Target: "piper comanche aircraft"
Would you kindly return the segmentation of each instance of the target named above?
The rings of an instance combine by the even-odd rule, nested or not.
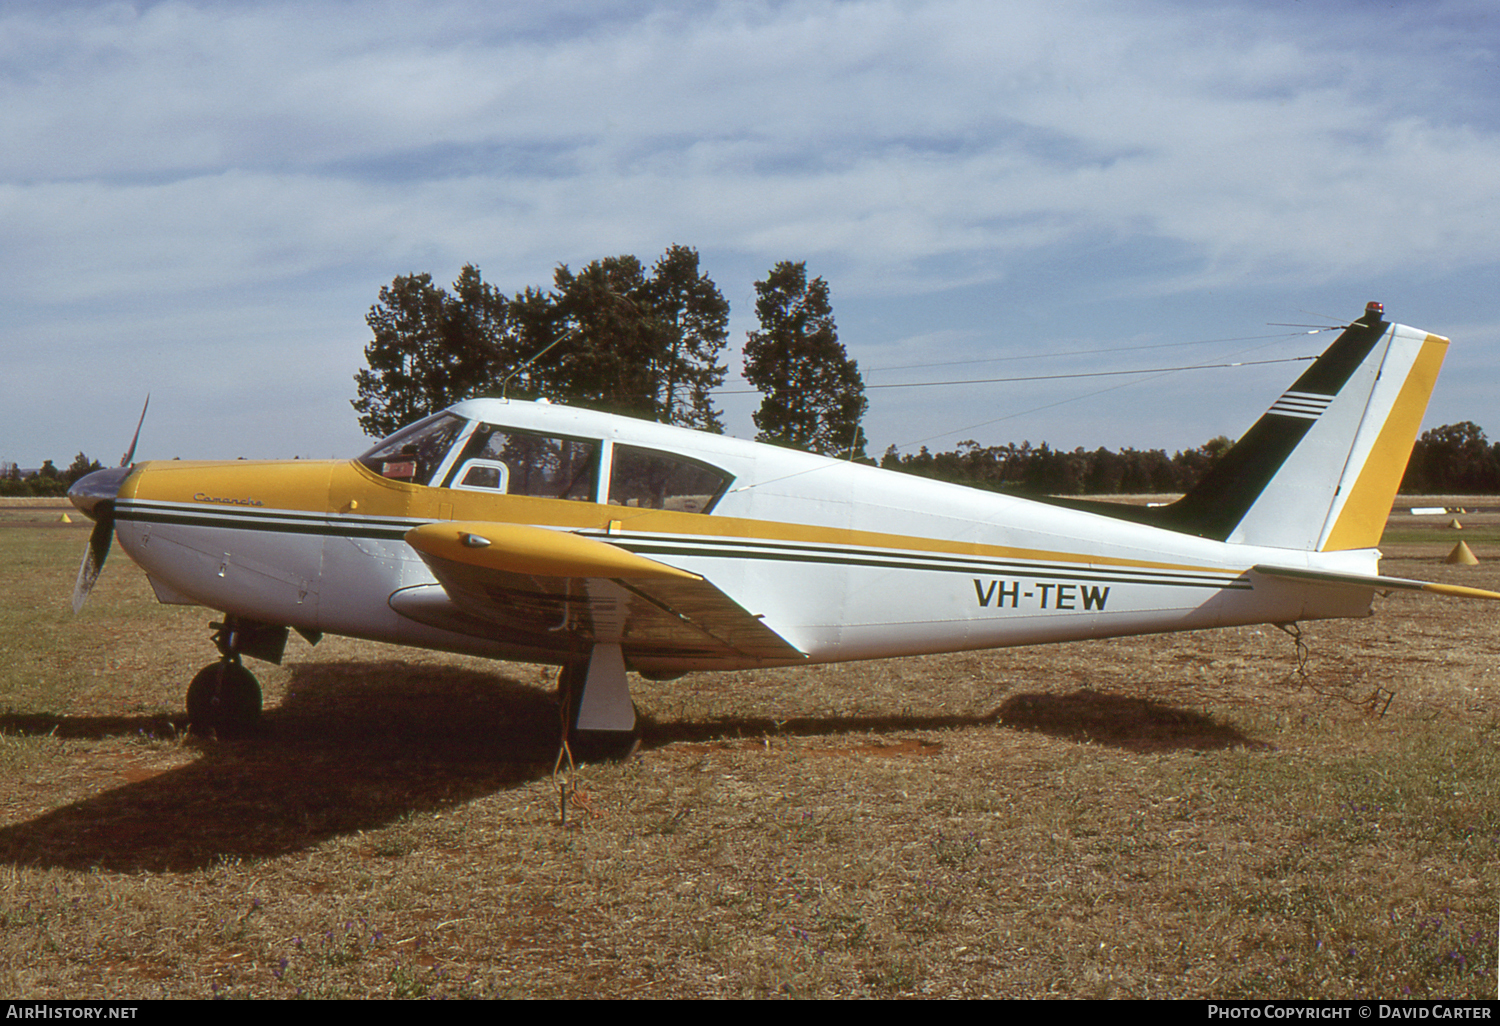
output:
[[[196,676],[186,698],[194,729],[244,733],[261,713],[261,690],[240,656],[280,661],[291,628],[315,643],[322,632],[558,667],[563,713],[575,736],[627,749],[637,727],[627,673],[663,681],[691,671],[818,663],[1370,614],[1373,594],[1399,588],[1500,600],[1500,593],[1380,576],[1376,548],[1449,341],[1387,321],[1372,303],[1188,494],[1157,508],[996,494],[757,443],[539,401],[472,399],[408,426],[351,461],[147,462],[95,472],[74,485],[70,500],[97,522],[74,597],[81,606],[115,534],[163,602],[201,605],[225,614],[214,636],[221,658]]]

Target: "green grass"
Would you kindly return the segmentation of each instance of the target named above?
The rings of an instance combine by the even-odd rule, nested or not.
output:
[[[1403,529],[1389,529],[1382,535],[1381,546],[1427,544],[1447,551],[1460,542],[1464,542],[1477,552],[1483,552],[1486,548],[1500,551],[1500,528],[1488,527],[1480,527],[1465,530]]]

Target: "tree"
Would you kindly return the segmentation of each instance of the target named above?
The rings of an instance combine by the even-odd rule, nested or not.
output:
[[[831,455],[863,457],[866,440],[860,423],[868,405],[857,365],[838,342],[827,283],[820,277],[808,282],[805,263],[778,262],[765,280],[755,283],[760,330],[749,333],[745,349],[745,378],[764,394],[759,411],[753,415],[760,441]]]
[[[88,474],[94,471],[102,469],[102,465],[97,460],[91,461],[84,453],[80,451],[73,462],[63,474],[63,481],[69,486]]]
[[[422,417],[483,391],[495,377],[502,342],[509,321],[505,297],[483,281],[479,269],[471,264],[464,267],[453,287],[453,295],[434,285],[429,274],[399,276],[383,289],[365,319],[375,338],[364,350],[368,367],[355,375],[359,397],[352,402],[363,430],[372,437],[382,437]]]
[[[1500,488],[1500,452],[1488,443],[1484,431],[1475,423],[1466,421],[1432,429],[1423,433],[1414,446],[1402,484],[1402,490],[1414,493],[1449,494],[1491,493]]]
[[[545,299],[549,337],[537,341],[560,342],[552,352],[540,355],[528,369],[533,389],[542,395],[613,412],[658,419],[655,391],[651,378],[653,358],[661,344],[653,318],[641,301],[646,276],[640,263],[634,256],[620,256],[592,262],[575,274],[564,264],[554,273],[554,292]]]
[[[647,273],[637,258],[625,255],[592,262],[575,274],[565,264],[557,269],[551,294],[528,288],[510,304],[515,332],[505,358],[521,371],[513,378],[518,391],[639,417],[719,432],[723,427],[710,392],[723,381],[726,369],[719,358],[727,340],[729,305],[711,279],[700,272],[697,252],[674,244]]]
[[[33,496],[60,496],[64,494],[67,486],[53,461],[49,459],[45,461],[38,471],[25,480],[25,490],[22,494],[29,494]]]
[[[648,274],[633,255],[594,261],[575,274],[564,264],[556,269],[552,291],[529,287],[509,300],[482,279],[476,266],[466,265],[449,293],[433,285],[429,274],[397,277],[366,316],[375,340],[365,349],[368,368],[357,373],[358,397],[353,403],[365,432],[378,437],[462,399],[486,393],[538,397],[718,432],[723,430],[710,393],[723,380],[726,368],[719,359],[727,338],[729,305],[712,281],[699,271],[698,253],[688,247],[671,246]]]
[[[1180,451],[1172,458],[1176,474],[1176,480],[1171,490],[1184,491],[1191,490],[1197,483],[1234,445],[1234,441],[1223,435],[1219,435],[1195,449]]]
[[[672,245],[654,265],[652,277],[645,283],[644,296],[661,332],[655,377],[660,420],[719,433],[723,430],[719,413],[713,407],[710,391],[723,383],[727,367],[719,360],[728,338],[729,304],[712,280],[700,271],[698,253],[687,247]]]

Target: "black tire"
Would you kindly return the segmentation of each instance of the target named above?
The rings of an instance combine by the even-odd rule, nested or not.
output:
[[[259,722],[262,706],[262,694],[257,679],[243,665],[228,659],[206,666],[195,676],[187,691],[186,704],[191,730],[201,736],[212,732],[222,739],[242,737],[253,731]]]

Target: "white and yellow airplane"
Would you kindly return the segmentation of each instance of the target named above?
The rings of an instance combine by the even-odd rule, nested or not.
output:
[[[661,680],[693,671],[817,663],[1370,614],[1373,594],[1399,588],[1500,600],[1500,593],[1379,576],[1376,548],[1449,341],[1387,321],[1372,303],[1201,481],[1175,504],[1155,508],[995,494],[747,441],[538,401],[470,400],[407,427],[352,461],[149,462],[96,472],[78,481],[69,498],[97,522],[74,599],[81,606],[115,534],[164,603],[198,604],[226,614],[214,637],[222,658],[195,677],[186,700],[193,725],[229,734],[246,730],[260,713],[261,694],[241,655],[279,661],[291,628],[313,641],[327,633],[561,667],[559,687],[576,732],[625,746],[636,728],[627,672]]]

